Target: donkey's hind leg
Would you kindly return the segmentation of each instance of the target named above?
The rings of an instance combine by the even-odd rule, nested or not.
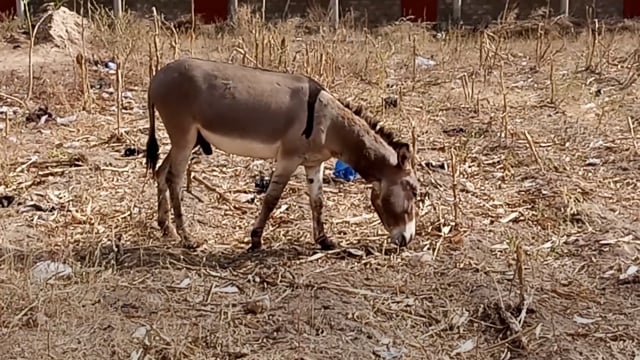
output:
[[[174,146],[171,151],[171,160],[167,176],[166,176],[170,199],[172,204],[176,229],[184,247],[191,249],[199,248],[203,242],[192,241],[186,229],[181,203],[182,198],[181,189],[184,180],[185,174],[190,158],[192,148],[189,146],[176,147]]]
[[[335,249],[336,245],[325,233],[324,227],[323,210],[323,184],[322,182],[324,163],[320,163],[319,165],[305,166],[309,195],[310,206],[312,213],[312,217],[313,237],[316,244],[319,245],[322,250],[330,250]]]
[[[170,150],[156,172],[157,190],[157,207],[158,211],[157,218],[157,223],[162,232],[163,237],[173,238],[175,239],[179,237],[174,227],[170,222],[169,193],[169,189],[167,183],[167,177],[171,162],[172,154],[173,150]]]

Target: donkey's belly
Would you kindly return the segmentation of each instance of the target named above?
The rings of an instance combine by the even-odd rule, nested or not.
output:
[[[276,157],[280,146],[279,142],[272,144],[265,144],[255,140],[229,137],[220,135],[200,128],[199,130],[203,137],[212,145],[220,150],[230,154],[254,158],[267,159]]]

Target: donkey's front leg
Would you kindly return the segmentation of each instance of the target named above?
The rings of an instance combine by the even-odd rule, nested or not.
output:
[[[336,244],[326,236],[324,229],[323,206],[323,173],[324,163],[320,163],[319,165],[305,166],[309,195],[310,205],[312,213],[313,229],[313,236],[315,243],[319,245],[322,250],[331,250],[336,248]]]
[[[300,162],[293,159],[283,159],[279,158],[276,163],[276,168],[273,174],[266,192],[264,198],[260,213],[253,226],[251,233],[251,245],[248,250],[250,252],[258,250],[262,247],[262,237],[264,228],[269,218],[279,201],[283,191]]]

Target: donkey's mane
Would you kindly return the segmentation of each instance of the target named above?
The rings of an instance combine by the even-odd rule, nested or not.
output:
[[[364,120],[371,129],[396,151],[404,147],[410,148],[408,143],[398,139],[397,135],[390,130],[382,126],[381,122],[368,112],[367,112],[362,104],[355,104],[348,100],[339,100],[342,105],[348,109],[355,115]]]

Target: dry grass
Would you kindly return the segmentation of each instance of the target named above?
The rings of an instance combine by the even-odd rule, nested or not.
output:
[[[639,352],[640,304],[637,274],[619,279],[637,261],[640,235],[637,132],[640,95],[634,81],[639,67],[637,33],[600,29],[566,38],[545,32],[529,38],[452,33],[441,43],[417,25],[397,24],[371,32],[357,30],[348,19],[336,33],[323,23],[304,24],[297,20],[264,26],[245,10],[234,27],[198,27],[192,46],[188,31],[172,31],[160,23],[154,46],[154,23],[127,18],[113,27],[103,13],[93,12],[92,36],[86,38],[84,59],[113,58],[121,65],[121,97],[96,85],[116,89],[116,75],[77,66],[74,53],[37,44],[33,52],[34,80],[30,106],[45,104],[59,117],[78,115],[71,125],[24,123],[24,114],[11,115],[0,139],[0,192],[16,196],[16,202],[0,210],[0,351],[4,359],[67,358],[129,358],[133,352],[155,359],[336,359],[393,358],[401,348],[405,359],[482,359],[533,358],[632,359]],[[144,146],[147,130],[145,89],[155,45],[159,50],[160,65],[192,51],[197,56],[311,74],[340,96],[362,101],[408,140],[412,121],[416,124],[419,176],[424,191],[417,239],[410,249],[399,251],[384,246],[384,232],[368,202],[366,184],[329,181],[325,184],[327,229],[347,250],[318,255],[309,236],[311,223],[302,171],[294,176],[265,232],[265,250],[255,255],[246,254],[249,227],[258,213],[261,195],[252,203],[239,202],[237,194],[253,194],[256,175],[270,172],[273,165],[219,153],[193,161],[192,195],[184,194],[185,209],[192,235],[209,241],[199,252],[184,251],[158,238],[155,184],[145,177],[143,156],[123,157],[126,148]],[[0,92],[22,100],[28,92],[28,38],[19,50],[3,43],[1,51],[13,62],[1,64]],[[73,266],[74,276],[41,284],[31,279],[31,267],[40,260],[56,260]],[[430,68],[414,64],[414,55],[432,55],[438,64]],[[399,108],[382,109],[384,96],[399,96]],[[159,125],[163,156],[169,142]],[[0,105],[19,106],[15,101],[2,98]]]

